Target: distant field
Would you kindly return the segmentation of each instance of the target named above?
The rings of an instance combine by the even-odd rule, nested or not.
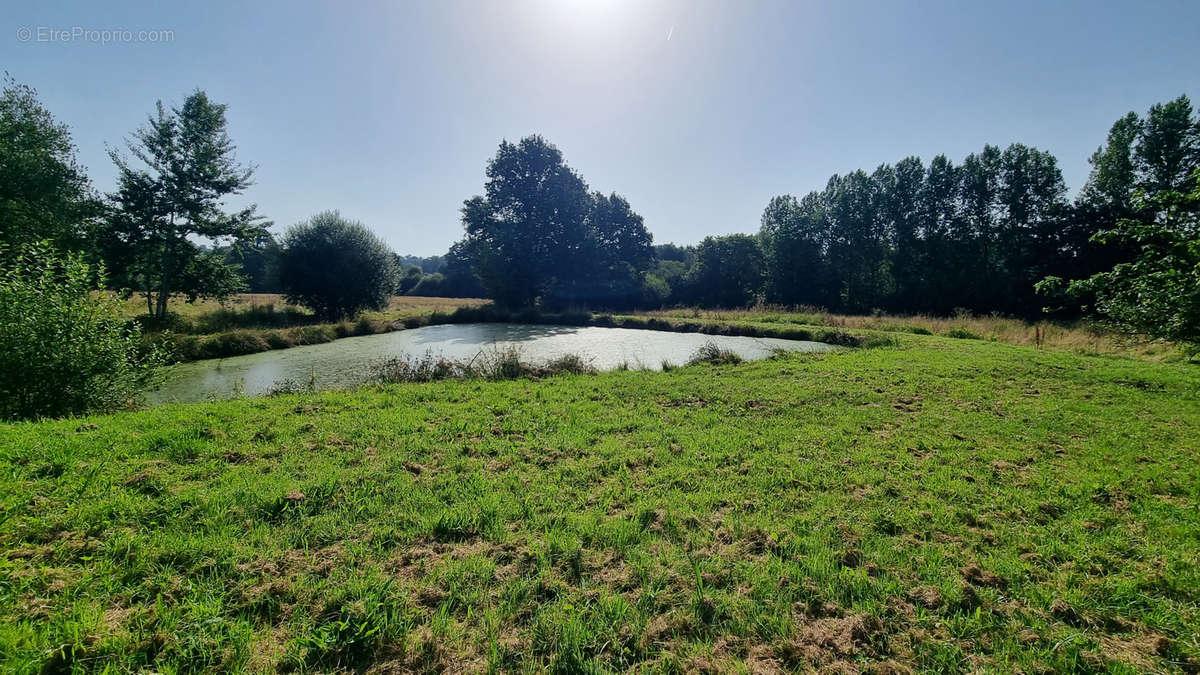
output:
[[[348,670],[384,673],[421,671],[708,672],[868,671],[1115,672],[1194,671],[1200,663],[1200,376],[1196,365],[1080,355],[977,340],[902,334],[895,346],[783,357],[753,363],[500,382],[455,381],[159,408],[143,412],[29,424],[0,424],[0,669],[7,672]]]
[[[169,302],[169,310],[187,318],[195,318],[205,314],[223,310],[239,311],[259,307],[273,306],[277,309],[289,308],[308,313],[302,308],[288,304],[280,294],[247,293],[235,295],[224,303],[208,300],[201,300],[189,304],[182,296]],[[394,296],[386,309],[368,314],[373,318],[394,320],[400,318],[439,311],[449,312],[461,306],[477,306],[485,304],[488,300],[464,298],[432,298],[409,296]],[[126,314],[131,317],[146,313],[145,299],[135,296],[125,302]]]

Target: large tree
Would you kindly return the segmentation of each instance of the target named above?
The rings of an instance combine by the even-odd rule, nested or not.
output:
[[[118,170],[118,190],[109,195],[112,211],[98,240],[105,257],[122,286],[145,294],[148,312],[159,319],[166,315],[168,298],[174,293],[183,293],[191,301],[201,297],[224,297],[244,287],[236,266],[226,262],[223,255],[200,246],[199,239],[219,244],[252,242],[263,235],[266,227],[252,206],[226,213],[225,198],[242,193],[251,183],[253,169],[236,163],[234,145],[227,132],[226,106],[212,102],[204,92],[197,91],[187,97],[182,106],[168,109],[159,101],[156,112],[127,144],[130,158],[114,150],[109,152]]]
[[[78,248],[85,234],[86,226],[98,212],[98,204],[84,170],[78,165],[69,130],[59,122],[42,106],[34,89],[6,78],[0,97],[0,244],[8,244],[3,250],[6,256],[26,245],[45,240],[51,241],[58,249]]]
[[[583,241],[584,223],[590,203],[587,185],[579,175],[566,164],[560,150],[540,136],[529,136],[516,143],[502,142],[486,170],[485,194],[467,200],[461,212],[473,265],[485,288],[497,303],[506,306],[530,306],[551,289],[557,277],[570,268]]]
[[[582,178],[566,164],[559,149],[540,136],[529,136],[516,143],[502,142],[486,170],[485,194],[465,201],[461,216],[467,234],[460,250],[469,259],[485,290],[500,306],[530,307],[539,301],[556,305],[628,303],[637,297],[644,272],[654,260],[650,237],[641,218],[621,195],[591,194]]]
[[[1151,107],[1144,119],[1131,112],[1114,123],[1106,144],[1092,157],[1093,171],[1072,213],[1071,242],[1073,264],[1065,271],[1071,283],[1051,274],[1039,287],[1051,296],[1064,296],[1126,331],[1200,345],[1200,120],[1186,95]]]
[[[766,298],[772,302],[793,305],[828,305],[828,274],[823,237],[823,206],[817,193],[810,193],[800,200],[790,195],[776,196],[768,204],[761,217],[760,238],[763,248],[766,277]]]
[[[592,307],[611,307],[630,306],[638,301],[645,273],[653,261],[652,237],[645,227],[642,217],[635,212],[625,198],[615,193],[608,195],[597,192],[592,194],[580,241],[572,244],[573,262],[569,267],[559,270],[551,298],[558,304],[575,304]]]
[[[733,234],[719,237],[706,237],[697,247],[697,260],[688,276],[689,295],[691,300],[701,305],[732,308],[746,306],[758,300],[763,284],[763,254],[758,238],[744,234]]]

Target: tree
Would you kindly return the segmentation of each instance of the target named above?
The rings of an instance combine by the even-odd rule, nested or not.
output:
[[[1139,305],[1129,295],[1119,299],[1107,293],[1106,283],[1117,284],[1128,294],[1137,289],[1147,303],[1156,295],[1146,283],[1166,284],[1166,277],[1150,273],[1154,266],[1144,257],[1147,251],[1178,238],[1187,228],[1172,230],[1164,204],[1175,203],[1175,218],[1181,217],[1179,209],[1192,189],[1191,177],[1200,166],[1200,123],[1186,95],[1151,107],[1144,118],[1131,111],[1111,127],[1106,144],[1091,157],[1092,173],[1071,210],[1062,247],[1066,263],[1049,273],[1050,278],[1038,288],[1058,300],[1070,301],[1069,309],[1081,309],[1098,313],[1131,330],[1140,324],[1150,334],[1165,334],[1148,319],[1135,320],[1130,308]],[[1078,281],[1067,285],[1060,276]],[[1179,260],[1182,253],[1171,253],[1172,259]]]
[[[278,281],[278,267],[281,250],[279,243],[271,233],[265,230],[253,239],[237,242],[229,246],[215,248],[214,252],[222,253],[222,263],[236,269],[244,279],[246,290],[252,293],[278,293],[280,289]]]
[[[766,296],[769,301],[792,305],[803,304],[812,305],[825,304],[828,272],[822,241],[822,207],[818,193],[811,193],[798,202],[792,195],[776,196],[768,204],[761,218],[760,237],[763,249],[766,278]]]
[[[74,148],[68,128],[57,122],[40,103],[34,90],[6,78],[0,97],[0,244],[5,244],[10,255],[24,246],[48,239],[59,249],[78,248],[82,242],[87,224],[98,214],[99,206],[83,169],[76,162]]]
[[[889,304],[895,307],[912,307],[920,303],[926,284],[925,271],[928,264],[923,239],[925,233],[921,199],[925,176],[925,167],[919,157],[909,157],[899,161],[887,176],[888,180],[881,195],[885,221],[890,223],[891,272],[895,282],[895,293]]]
[[[142,350],[138,324],[124,320],[120,301],[103,291],[103,270],[92,268],[83,261],[82,254],[58,252],[48,241],[12,249],[0,243],[0,259],[7,261],[0,268],[0,419],[18,419],[112,411],[133,406],[142,390],[152,382],[159,359],[155,352]]]
[[[616,193],[607,195],[597,192],[590,196],[590,203],[582,234],[582,240],[574,245],[574,264],[560,272],[553,289],[552,298],[558,305],[577,304],[593,307],[622,307],[638,304],[645,273],[653,261],[652,237],[645,227],[642,217],[633,211],[628,201]]]
[[[1128,332],[1185,343],[1193,354],[1200,350],[1200,167],[1193,170],[1191,191],[1161,190],[1149,195],[1139,191],[1134,198],[1134,207],[1154,214],[1149,220],[1130,218],[1121,220],[1114,229],[1098,233],[1096,238],[1125,240],[1137,247],[1140,252],[1134,260],[1116,265],[1110,270],[1071,283],[1065,288],[1069,294],[1095,298],[1095,311],[1118,327]],[[1063,280],[1050,276],[1040,286],[1051,293],[1063,287]]]
[[[396,285],[396,271],[393,252],[384,242],[360,222],[343,219],[337,211],[324,211],[290,228],[283,237],[280,264],[280,282],[288,301],[308,307],[321,318],[332,320],[351,317],[366,309],[380,309],[386,306]]]
[[[108,196],[112,209],[99,241],[104,256],[125,288],[145,293],[149,313],[158,318],[165,317],[170,294],[181,291],[191,302],[200,297],[223,298],[243,288],[240,274],[217,253],[203,250],[195,238],[202,238],[218,243],[245,243],[262,236],[266,227],[252,205],[239,211],[225,213],[223,199],[239,194],[251,185],[253,169],[240,166],[234,156],[235,147],[227,133],[226,106],[211,102],[203,91],[196,91],[178,108],[168,109],[159,101],[157,111],[126,145],[138,165],[114,150],[109,153],[118,170],[118,190]]]
[[[741,307],[751,304],[757,300],[763,284],[763,255],[757,237],[743,234],[734,234],[721,237],[706,237],[697,248],[697,260],[688,277],[690,299],[702,305],[724,307]]]
[[[577,262],[584,239],[584,222],[591,206],[587,185],[579,175],[566,164],[559,149],[540,136],[528,136],[515,144],[503,141],[486,170],[485,194],[467,199],[462,209],[462,221],[466,230],[466,240],[473,267],[491,297],[500,305],[516,307],[530,306],[551,290],[559,275],[569,275]]]
[[[1136,186],[1149,195],[1160,191],[1187,192],[1193,167],[1200,162],[1200,121],[1193,120],[1193,110],[1190,100],[1185,94],[1172,101],[1158,104],[1151,107],[1141,128],[1141,133],[1135,151],[1138,162],[1138,178]]]
[[[398,274],[397,283],[395,291],[395,295],[403,295],[408,294],[422,281],[423,277],[428,276],[423,274],[421,268],[415,266],[405,269],[397,262],[394,268],[398,271],[403,269],[402,273]]]
[[[539,136],[529,136],[514,144],[504,141],[487,167],[485,194],[465,200],[461,218],[467,233],[459,252],[467,257],[488,295],[501,306],[526,307],[539,303],[558,306],[574,303],[598,305],[619,305],[637,302],[644,274],[653,261],[652,239],[641,218],[621,195],[590,193],[584,180],[566,164],[559,149]]]

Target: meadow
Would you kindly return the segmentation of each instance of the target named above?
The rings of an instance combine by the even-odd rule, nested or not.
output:
[[[821,668],[844,672],[1190,672],[1200,668],[1200,375],[1196,365],[896,331],[873,347],[741,363],[491,381],[454,380],[166,407],[122,414],[0,426],[0,667],[10,672],[275,672],[282,671],[429,672],[795,672]]]

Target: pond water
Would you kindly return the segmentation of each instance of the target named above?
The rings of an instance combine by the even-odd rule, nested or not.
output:
[[[190,402],[229,397],[239,390],[246,395],[261,395],[278,382],[288,380],[305,385],[313,380],[318,388],[350,387],[362,383],[371,377],[372,365],[390,357],[432,355],[465,361],[495,347],[517,346],[523,361],[538,363],[566,354],[580,354],[597,369],[608,370],[627,363],[630,368],[660,369],[663,361],[682,366],[704,343],[712,342],[747,359],[765,358],[778,349],[797,351],[826,351],[836,348],[825,343],[765,338],[736,337],[633,329],[490,323],[441,325],[338,340],[328,343],[173,365],[164,385],[147,395],[151,403]]]

